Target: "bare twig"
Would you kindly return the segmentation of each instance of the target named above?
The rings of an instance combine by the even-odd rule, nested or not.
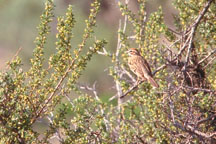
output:
[[[200,88],[191,87],[187,86],[182,86],[185,88],[191,89],[193,91],[202,91],[212,93],[212,92],[216,92],[215,90],[208,89]]]
[[[163,65],[159,67],[153,72],[152,73],[153,76],[158,72],[161,70],[165,69],[167,66],[167,64],[163,64]]]
[[[189,44],[189,45],[186,57],[186,61],[184,67],[185,70],[186,68],[186,67],[189,61],[190,54],[192,49],[193,41],[195,34],[195,32],[201,20],[204,16],[211,4],[214,0],[209,0],[202,11],[199,15],[195,22],[192,26],[191,31],[189,38],[190,39]]]
[[[198,65],[202,63],[206,60],[211,56],[216,53],[216,49],[215,49],[211,52],[204,58],[198,62]]]
[[[121,99],[128,95],[128,94],[134,90],[139,86],[137,85],[140,85],[143,81],[138,82],[140,83],[136,83],[129,89],[123,94],[120,96]],[[114,97],[109,98],[109,101],[111,101],[119,96],[117,95],[112,96]]]
[[[127,91],[119,97],[122,99],[123,98],[132,91],[136,89],[138,86],[139,85],[144,82],[142,81],[140,81],[133,86]]]
[[[62,138],[60,133],[58,129],[56,129],[56,131],[53,137],[52,137],[49,139],[56,138],[58,139],[60,143],[63,143],[64,139]],[[52,125],[53,123],[53,115],[54,117],[53,112],[50,112],[50,116],[47,116],[47,118]]]
[[[118,38],[117,47],[115,55],[116,56],[115,63],[114,72],[118,75],[116,76],[121,77],[120,66],[119,62],[119,58],[120,50],[122,46],[120,38],[120,34],[118,34]],[[120,115],[121,109],[122,99],[121,101],[120,97],[122,94],[122,89],[120,83],[120,81],[119,80],[115,80],[116,89],[117,91],[117,95],[118,101],[117,108],[119,115]],[[114,131],[114,133],[115,137],[113,142],[117,142],[119,138],[120,122],[120,118],[121,117],[119,116],[116,121],[117,122],[117,126]],[[119,31],[121,28],[121,19],[119,22]]]
[[[172,120],[175,125],[176,121],[175,123],[174,109],[174,105],[171,97],[173,95],[169,92],[168,96],[170,111]],[[169,83],[168,88],[169,90],[171,86],[171,85]]]
[[[182,39],[180,38],[176,40],[171,44],[168,46],[167,44],[166,47],[167,49],[174,54],[175,54],[176,57],[176,54],[170,49]],[[165,44],[166,44],[164,40],[163,42]]]
[[[84,85],[80,85],[80,89],[85,90],[91,91],[94,95],[97,101],[101,101],[98,95],[96,88],[96,83],[95,81],[92,87]]]
[[[92,87],[88,86],[83,86],[85,85],[80,86],[80,89],[91,91],[94,95],[95,99],[99,102],[101,102],[101,101],[98,95],[96,88],[96,83],[95,81]],[[110,130],[109,121],[108,121],[106,116],[102,117],[104,118],[105,125],[108,132]],[[102,107],[100,105],[100,109],[99,109],[102,115],[106,114],[105,113]]]
[[[129,73],[131,72],[128,72],[122,65],[121,67],[122,69],[125,74],[134,82],[136,82],[136,79]]]
[[[197,126],[198,126],[203,123],[212,119],[216,117],[216,114],[214,114],[206,118],[202,119],[197,122]]]
[[[197,135],[203,138],[208,138],[206,139],[213,138],[215,135],[216,137],[216,132],[210,133],[205,133],[198,130],[192,126],[187,124],[187,125],[184,126],[182,125],[178,122],[177,121],[174,125],[184,131],[187,131]]]
[[[117,96],[118,100],[117,108],[119,115],[116,121],[117,122],[117,126],[114,130],[113,132],[114,132],[115,137],[113,141],[114,143],[118,141],[119,137],[120,127],[121,117],[120,119],[121,107],[122,101],[120,97],[122,94],[122,88],[120,84],[120,81],[119,80],[115,80],[116,88],[117,92]],[[122,48],[121,37],[120,33],[118,33],[118,38],[116,51],[115,56],[116,60],[115,58],[115,64],[114,71],[117,75],[117,77],[121,78],[122,74],[121,74],[122,72],[120,70],[120,65],[119,61],[120,49]],[[127,25],[128,16],[126,14],[124,18],[123,33],[125,33]],[[121,30],[121,19],[119,22],[119,30]],[[125,0],[125,4],[128,5],[129,1],[130,0]]]
[[[190,37],[188,37],[185,42],[183,46],[179,51],[177,55],[176,59],[182,54],[186,47],[190,39]],[[184,36],[188,35],[190,33],[186,33]],[[181,37],[181,39],[182,39],[182,38]]]
[[[97,53],[101,55],[108,56],[113,57],[111,56],[113,55],[108,52],[107,51],[104,47],[102,53],[101,51],[97,51]]]
[[[173,28],[168,28],[168,30],[179,36],[181,35],[181,32],[178,32],[172,29]]]
[[[132,36],[128,36],[127,39],[135,40],[136,38],[136,36],[134,35]]]
[[[202,68],[204,69],[211,64],[212,64],[212,63],[216,58],[216,57],[213,57],[212,59],[208,61],[208,63]]]
[[[120,38],[120,34],[118,34],[118,40],[116,54],[115,52],[116,59],[115,74],[116,72],[118,76],[120,76],[119,69],[120,69],[119,62],[119,56],[120,50],[122,46]],[[120,112],[120,108],[121,102],[120,97],[122,94],[122,90],[120,84],[120,83],[117,79],[116,82],[116,86],[118,98],[118,108]],[[121,29],[121,21],[119,21],[119,29]]]

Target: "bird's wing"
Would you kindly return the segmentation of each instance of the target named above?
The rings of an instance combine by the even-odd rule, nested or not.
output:
[[[139,64],[142,64],[139,66],[143,68],[142,69],[143,73],[146,73],[150,75],[151,77],[152,75],[152,73],[150,67],[148,63],[143,57],[139,57]]]
[[[155,87],[158,88],[159,86],[155,80],[153,78],[150,67],[148,63],[144,58],[140,56],[141,57],[137,58],[137,65],[138,63],[137,68],[138,66],[139,70],[141,70],[144,77],[145,78]]]

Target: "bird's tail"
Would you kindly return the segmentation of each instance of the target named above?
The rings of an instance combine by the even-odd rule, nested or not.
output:
[[[159,86],[152,77],[148,77],[148,81],[152,84],[153,87],[158,88]]]

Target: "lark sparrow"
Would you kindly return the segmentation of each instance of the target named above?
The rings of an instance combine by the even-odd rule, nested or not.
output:
[[[128,52],[129,56],[128,60],[128,64],[131,71],[137,75],[137,80],[140,81],[148,80],[152,85],[154,87],[158,88],[159,86],[155,81],[153,78],[153,76],[149,65],[147,61],[141,56],[139,51],[138,50],[134,48],[130,48]]]

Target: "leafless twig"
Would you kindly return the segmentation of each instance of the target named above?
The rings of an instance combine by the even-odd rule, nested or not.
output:
[[[167,64],[163,64],[163,65],[159,67],[153,72],[152,73],[153,76],[158,72],[166,68],[167,66]]]
[[[193,91],[198,91],[196,90],[201,91],[212,93],[210,92],[216,92],[215,90],[208,89],[200,88],[191,87],[187,86],[182,86],[185,88],[191,89]]]
[[[96,98],[97,101],[101,101],[98,95],[96,88],[96,83],[95,81],[92,87],[85,85],[80,85],[79,88],[83,90],[87,90],[92,92],[93,93],[95,98]]]
[[[96,83],[95,81],[92,87],[84,85],[80,85],[80,89],[85,90],[91,91],[94,95],[95,99],[99,102],[101,102],[101,101],[98,95],[96,88]],[[108,131],[110,130],[109,121],[108,121],[106,116],[104,116],[104,120],[106,128]],[[102,107],[101,106],[99,110],[103,116],[105,113]]]
[[[103,50],[104,51],[97,51],[97,53],[101,55],[108,56],[112,57],[112,54],[108,52],[107,51],[104,47]]]
[[[140,86],[140,84],[144,82],[142,81],[140,81],[133,86],[127,91],[119,97],[122,99],[123,98],[128,94],[137,88],[139,84]]]
[[[192,49],[193,41],[195,34],[195,32],[201,20],[204,16],[211,4],[214,0],[209,0],[202,11],[199,15],[195,22],[192,26],[191,31],[189,38],[190,39],[189,44],[189,45],[186,57],[186,61],[184,67],[185,70],[186,68],[186,67],[189,61],[190,54]]]
[[[56,129],[56,131],[53,137],[49,138],[52,139],[53,138],[57,138],[61,144],[62,143],[63,143],[64,140],[61,135],[58,129]],[[50,112],[50,116],[47,116],[47,118],[52,125],[53,123],[53,115],[54,117],[53,112]]]
[[[212,119],[216,117],[216,114],[214,114],[206,118],[202,119],[197,122],[197,126],[198,126],[203,123]]]
[[[208,61],[208,63],[202,68],[204,69],[211,64],[212,64],[212,63],[216,58],[216,57],[213,57],[212,59]]]
[[[174,125],[184,131],[187,131],[197,135],[203,138],[208,138],[206,139],[213,138],[215,135],[216,137],[216,132],[210,133],[205,133],[198,130],[192,126],[187,124],[187,125],[184,126],[182,125],[178,122],[177,121]],[[214,139],[216,139],[215,137]]]
[[[216,49],[215,49],[211,52],[204,58],[198,62],[198,65],[202,63],[206,60],[211,56],[216,53]]]

